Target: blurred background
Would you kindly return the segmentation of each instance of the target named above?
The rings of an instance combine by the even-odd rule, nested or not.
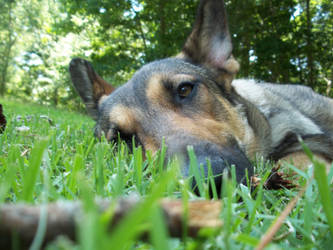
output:
[[[48,105],[65,106],[70,109],[79,110],[83,107],[71,85],[68,72],[68,64],[71,58],[78,56],[91,60],[98,73],[112,84],[118,86],[127,81],[138,68],[149,61],[174,55],[179,52],[190,30],[195,17],[198,0],[180,0],[176,1],[154,0],[144,1],[132,0],[0,0],[0,97],[19,99]],[[270,82],[304,84],[325,95],[333,96],[331,85],[333,78],[333,0],[233,0],[226,3],[234,47],[234,55],[242,65],[238,77],[254,78]]]

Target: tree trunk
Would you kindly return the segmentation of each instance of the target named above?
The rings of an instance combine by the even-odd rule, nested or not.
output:
[[[9,64],[12,47],[13,47],[16,41],[16,39],[11,40],[13,39],[10,37],[7,39],[9,40],[4,52],[3,59],[3,66],[1,70],[0,83],[0,95],[3,97],[6,91],[6,86],[8,75]]]
[[[7,39],[5,43],[6,44],[4,50],[3,54],[1,55],[2,65],[0,79],[0,96],[4,95],[6,91],[6,86],[8,78],[8,73],[9,65],[12,49],[16,41],[16,39],[14,36],[14,30],[12,26],[12,14],[13,2],[11,1],[8,5],[8,35]]]
[[[312,87],[314,87],[315,83],[314,78],[314,62],[313,53],[312,32],[312,28],[311,11],[310,0],[306,0],[306,9],[307,27],[306,38],[307,44],[306,55],[307,53],[308,71],[309,71],[308,76],[309,74],[308,81],[308,85]]]
[[[241,62],[243,67],[241,68],[242,72],[242,74],[246,77],[250,77],[250,52],[251,48],[250,44],[250,40],[247,35],[248,34],[244,34],[243,43],[243,47],[242,49],[243,53],[242,60]]]
[[[53,101],[54,106],[58,106],[59,100],[58,87],[54,87],[53,94],[53,99],[52,97]]]
[[[167,51],[166,37],[166,33],[165,14],[165,5],[166,1],[164,0],[160,0],[159,3],[159,12],[158,10],[160,20],[159,37],[159,46],[161,47],[161,51],[160,57],[163,58],[167,56],[166,50]]]

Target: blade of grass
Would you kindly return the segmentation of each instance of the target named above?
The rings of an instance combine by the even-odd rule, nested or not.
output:
[[[163,172],[165,160],[166,153],[167,147],[166,147],[164,138],[163,137],[162,144],[159,155],[159,161],[158,168],[161,174],[162,171]]]
[[[314,177],[317,183],[318,187],[319,194],[321,199],[322,206],[326,216],[332,237],[333,237],[333,203],[331,195],[331,193],[327,176],[326,171],[326,165],[315,158],[313,154],[306,144],[305,143],[301,141],[302,145],[304,151],[311,160],[314,165]]]
[[[83,164],[83,159],[81,155],[82,154],[76,153],[75,156],[73,166],[68,165],[69,168],[71,168],[70,170],[70,174],[68,182],[68,186],[69,190],[73,193],[76,193],[77,189],[77,175],[80,170],[80,169],[84,163]]]
[[[256,247],[256,250],[263,250],[272,240],[274,236],[281,227],[283,223],[292,210],[296,205],[298,201],[303,195],[307,187],[307,184],[305,187],[301,189],[297,195],[290,201],[280,215],[278,215],[271,225],[267,231],[262,237],[259,243]]]
[[[254,247],[259,243],[259,240],[257,238],[251,237],[251,236],[247,234],[241,234],[243,233],[239,234],[236,238],[236,240],[240,242],[248,245]]]
[[[205,197],[205,193],[203,181],[204,177],[202,177],[200,173],[199,166],[194,150],[192,146],[188,146],[188,148],[187,148],[190,161],[190,169],[189,173],[192,177],[193,175],[195,180],[199,191],[199,193],[201,197]]]
[[[234,187],[233,186],[232,181],[229,177],[228,172],[228,170],[224,169],[223,174],[223,180],[222,184],[223,188],[222,187],[223,200],[223,204],[222,217],[224,224],[223,223],[224,239],[225,245],[227,249],[230,249],[230,238],[233,219],[232,215],[233,213],[232,205],[233,205],[232,201],[233,193],[235,193]]]
[[[47,217],[48,219],[47,210],[47,195],[46,193],[42,196],[44,196],[44,204],[42,204],[40,210],[40,214],[39,221],[36,234],[30,248],[28,249],[32,250],[36,250],[41,249],[42,245],[45,235],[47,227]]]
[[[94,198],[93,188],[89,184],[84,176],[79,173],[77,173],[76,177],[78,180],[77,184],[80,191],[80,197],[83,203],[84,215],[82,221],[79,222],[78,233],[77,231],[79,241],[81,248],[85,250],[96,249],[101,249],[100,247],[102,243],[100,240],[101,238],[101,228],[99,223],[99,218],[98,209],[95,203]]]
[[[314,204],[313,199],[314,196],[312,188],[312,183],[309,183],[309,185],[307,189],[306,189],[304,202],[305,202],[303,217],[304,219],[304,232],[305,230],[306,234],[304,234],[304,243],[308,244],[311,243],[312,243],[311,235],[312,231],[312,225],[314,213],[313,210]]]
[[[30,158],[28,167],[25,171],[23,181],[23,187],[21,199],[25,201],[30,202],[32,201],[33,197],[34,190],[38,175],[40,166],[41,165],[44,152],[46,150],[49,140],[47,139],[42,139],[41,141],[37,142],[32,150]]]
[[[7,169],[4,175],[2,183],[0,183],[0,204],[3,203],[6,198],[7,194],[11,187],[11,185],[15,179],[17,170],[16,166],[10,166],[12,167],[7,168]]]
[[[316,160],[314,160],[314,177],[317,183],[318,187],[319,194],[321,199],[322,206],[325,213],[332,237],[333,237],[333,205],[331,193],[331,190],[329,186],[327,177],[326,172],[326,165],[323,163]]]
[[[270,174],[270,171],[267,171],[261,181],[258,187],[256,188],[255,193],[257,194],[252,194],[257,196],[252,210],[249,216],[249,221],[245,231],[248,233],[250,233],[253,225],[255,222],[257,211],[260,207],[262,205],[263,193],[263,186]]]
[[[151,225],[150,236],[152,244],[153,245],[155,249],[164,250],[168,250],[170,249],[168,241],[168,234],[166,230],[166,225],[162,212],[160,208],[156,207],[157,208],[152,209],[151,219],[150,221]]]
[[[215,200],[219,199],[218,198],[217,190],[216,187],[214,178],[212,170],[211,164],[209,159],[207,159],[208,174],[209,185],[212,191],[214,201]],[[220,178],[222,178],[221,176]]]
[[[95,182],[96,190],[97,194],[102,196],[103,197],[105,192],[104,191],[104,151],[104,147],[103,143],[98,143],[96,146],[95,165],[94,163],[95,173]]]
[[[157,201],[162,195],[166,190],[166,188],[169,182],[173,181],[177,170],[171,168],[168,171],[164,172],[158,182],[153,185],[152,191],[142,203],[137,206],[135,210],[128,214],[128,215],[114,230],[108,243],[110,247],[111,246],[115,249],[122,249],[130,244],[133,240],[137,238],[139,234],[148,229],[148,225],[144,224],[144,220],[150,216],[153,209],[158,205]],[[152,227],[151,230],[155,230]]]
[[[89,146],[87,148],[84,154],[85,157],[87,157],[92,150],[95,143],[95,139],[93,136],[90,140]]]
[[[143,189],[142,184],[142,175],[143,173],[142,168],[143,164],[142,153],[142,148],[141,146],[137,147],[135,147],[135,141],[133,136],[132,140],[133,148],[133,155],[134,165],[135,181],[136,187],[140,194],[142,194]]]
[[[19,172],[22,167],[22,165],[23,164],[16,162],[21,160],[20,154],[20,150],[18,146],[14,145],[9,149],[8,156],[7,158],[2,158],[0,159],[0,163],[2,163],[1,170],[1,172],[4,171],[2,180],[0,183],[0,203],[2,203],[5,199],[8,194],[8,190],[9,192],[11,188],[12,189],[16,191],[15,178],[16,180],[16,172]]]

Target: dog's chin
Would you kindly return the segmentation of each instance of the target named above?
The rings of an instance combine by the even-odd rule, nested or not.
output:
[[[216,190],[219,195],[221,194],[223,175],[227,173],[230,178],[231,174],[231,169],[233,165],[235,168],[235,177],[237,183],[241,183],[246,185],[246,176],[253,176],[253,167],[243,151],[235,144],[228,147],[221,148],[220,146],[214,144],[208,143],[200,143],[192,146],[195,153],[197,161],[197,164],[192,164],[192,167],[190,161],[188,157],[186,158],[185,165],[183,169],[183,173],[185,177],[191,177],[191,183],[192,187],[197,194],[198,192],[197,181],[196,181],[193,167],[199,168],[197,172],[200,176],[200,178],[204,178],[206,182],[210,176],[213,176]]]

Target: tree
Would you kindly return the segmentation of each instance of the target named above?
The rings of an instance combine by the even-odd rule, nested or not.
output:
[[[102,1],[98,0],[82,2],[62,0],[65,12],[72,16],[89,16],[96,21],[95,27],[95,31],[91,39],[92,48],[93,52],[90,57],[94,64],[96,69],[115,85],[122,84],[142,65],[153,60],[174,55],[179,52],[182,46],[185,41],[185,37],[189,34],[195,14],[197,2],[191,0],[181,1],[165,1],[161,0],[141,1],[126,0],[118,1],[113,0],[109,1]],[[73,32],[78,33],[87,28],[87,23],[77,25],[69,18],[60,26],[65,28],[68,32]]]
[[[3,96],[6,91],[6,86],[9,79],[9,70],[10,62],[13,57],[13,48],[16,42],[17,38],[17,34],[15,31],[16,28],[14,22],[14,9],[16,6],[16,2],[13,0],[0,0],[0,6],[1,4],[0,13],[0,58],[2,58],[0,61],[0,95]]]
[[[0,57],[0,95],[5,93],[47,104],[77,106],[78,103],[68,77],[67,67],[71,58],[77,56],[83,57],[91,61],[98,72],[115,86],[125,83],[139,67],[151,61],[177,54],[181,49],[191,29],[199,0],[170,1],[158,0],[108,0],[70,1],[28,0],[24,1],[0,0]],[[329,0],[225,0],[234,48],[233,53],[242,66],[238,77],[250,77],[272,82],[289,83],[300,83],[310,86],[323,93],[329,92],[333,77],[332,63],[333,59],[333,2]]]

